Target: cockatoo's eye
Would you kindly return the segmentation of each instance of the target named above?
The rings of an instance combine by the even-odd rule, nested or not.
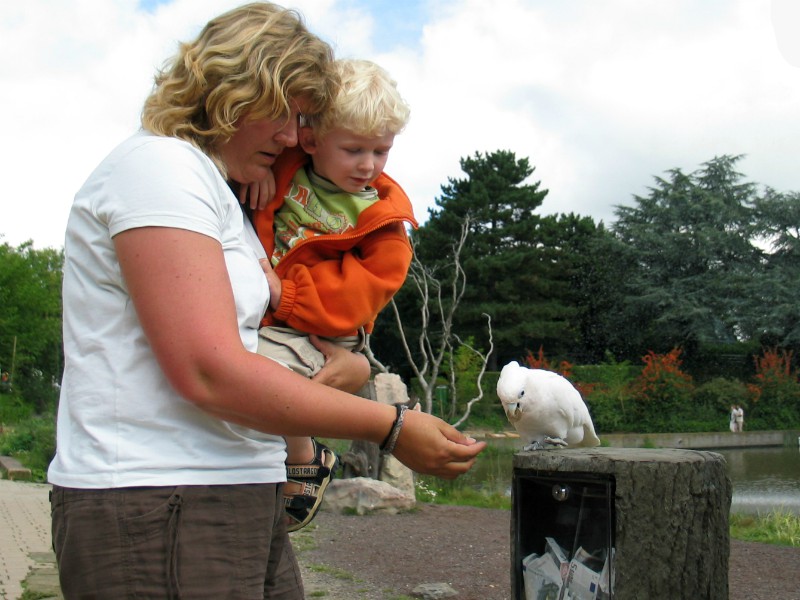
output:
[[[524,389],[519,392],[518,398],[522,398],[525,394],[525,390]]]

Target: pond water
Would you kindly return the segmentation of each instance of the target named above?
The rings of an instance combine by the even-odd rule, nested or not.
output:
[[[732,512],[741,513],[766,513],[776,509],[800,515],[800,446],[781,447],[762,447],[711,449],[724,456],[733,487]],[[518,449],[518,441],[506,439],[489,440],[490,446],[470,473],[465,476],[472,485],[494,491],[510,494],[512,474],[512,456]]]
[[[800,515],[800,447],[783,447],[720,449],[715,451],[725,456],[729,475],[733,484],[732,512],[743,513],[763,513],[778,509]]]

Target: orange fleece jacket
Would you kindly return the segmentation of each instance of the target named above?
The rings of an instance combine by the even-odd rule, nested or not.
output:
[[[275,271],[281,280],[282,288],[280,304],[276,311],[268,311],[261,324],[287,326],[307,333],[328,337],[354,335],[361,326],[370,334],[377,316],[404,283],[413,256],[404,223],[418,227],[410,200],[399,185],[384,172],[372,184],[378,191],[379,200],[360,214],[355,228],[343,234],[327,234],[307,239],[296,244],[276,266]],[[287,149],[280,155],[273,168],[276,180],[276,198],[263,210],[256,211],[253,216],[254,227],[269,257],[274,249],[274,214],[282,204],[295,172],[308,162],[309,158],[299,147]]]

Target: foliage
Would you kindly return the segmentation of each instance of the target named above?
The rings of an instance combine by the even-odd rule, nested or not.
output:
[[[535,355],[528,349],[524,361],[528,368],[535,369],[540,369],[547,370],[558,373],[569,379],[572,373],[572,364],[567,361],[563,360],[556,366],[551,360],[546,357],[542,346],[540,346],[538,351]]]
[[[635,420],[645,424],[647,431],[661,430],[666,426],[667,430],[678,431],[682,430],[682,415],[690,405],[694,386],[691,376],[681,370],[681,350],[677,347],[664,354],[659,354],[649,350],[643,358],[644,368],[630,387],[631,402]]]
[[[480,460],[483,466],[482,473],[479,480],[475,468],[454,480],[443,480],[432,476],[420,475],[416,476],[416,496],[418,501],[439,504],[477,506],[475,507],[510,509],[510,498],[507,492],[507,483],[511,478],[511,458],[515,451],[510,448],[500,448],[490,444],[481,455]]]
[[[714,415],[720,423],[727,423],[732,405],[738,405],[747,411],[750,393],[746,384],[740,380],[721,377],[716,377],[696,387],[694,395],[694,404],[697,409],[710,415]]]
[[[777,510],[764,515],[730,514],[730,529],[731,537],[735,539],[795,547],[800,547],[800,516],[791,513]]]
[[[753,234],[761,238],[762,244],[766,243],[771,251],[765,255],[764,271],[759,308],[751,317],[753,321],[749,328],[758,333],[763,344],[795,348],[800,348],[800,305],[796,302],[800,294],[800,192],[781,193],[768,186],[763,196],[754,200]]]
[[[656,433],[675,432],[727,431],[731,403],[745,407],[749,429],[780,429],[800,427],[800,416],[784,407],[785,420],[777,423],[764,421],[762,412],[751,408],[754,385],[735,378],[716,377],[696,386],[692,377],[683,371],[680,348],[661,354],[650,352],[642,358],[642,365],[633,365],[628,361],[618,361],[609,353],[603,363],[596,365],[573,365],[568,361],[550,361],[541,347],[536,354],[529,352],[523,360],[529,367],[546,369],[566,375],[582,393],[598,433],[629,432]],[[479,404],[464,426],[466,430],[497,431],[508,430],[510,426],[496,396],[496,383],[500,372],[487,372],[484,381],[484,392],[487,402]],[[800,393],[800,383],[789,380],[780,386],[764,389],[779,390],[783,397],[791,399]]]
[[[593,391],[593,384],[577,380],[573,373],[574,366],[570,361],[564,360],[559,361],[558,365],[555,365],[546,357],[542,346],[535,355],[529,350],[526,355],[524,361],[528,368],[548,370],[557,373],[570,381],[585,399]]]
[[[51,598],[53,594],[46,592],[35,592],[28,589],[24,589],[22,594],[19,598],[19,600],[42,600],[46,598]]]
[[[765,348],[761,356],[754,357],[756,372],[752,382],[748,387],[751,394],[750,403],[750,419],[754,419],[761,427],[782,428],[788,423],[800,422],[800,387],[796,370],[792,366],[793,352],[783,349]],[[743,407],[747,411],[747,403]]]
[[[0,454],[14,457],[31,470],[33,479],[39,481],[45,481],[47,468],[55,454],[55,419],[53,414],[31,416],[13,425],[4,427],[0,436]]]
[[[481,372],[484,367],[482,358],[470,349],[474,346],[474,340],[470,338],[457,348],[452,365],[455,370],[454,376],[456,392],[451,401],[450,411],[441,417],[445,420],[452,423],[457,416],[465,414],[466,405],[470,400],[479,396],[478,385],[480,384],[483,391],[481,400],[471,405],[467,420],[456,426],[460,427],[468,423],[472,426],[479,422],[482,427],[488,427],[492,429],[502,429],[506,418],[500,409],[494,392],[497,378]]]
[[[756,340],[751,340],[744,342],[718,343],[702,342],[694,349],[690,360],[684,357],[684,366],[688,372],[698,384],[716,378],[738,379],[743,380],[747,379],[754,373],[753,356],[760,352],[761,344]]]
[[[4,425],[13,424],[22,421],[32,416],[34,411],[33,406],[29,403],[25,402],[23,398],[18,394],[14,393],[0,394],[0,425]]]
[[[475,339],[478,346],[488,347],[483,314],[490,314],[497,330],[496,343],[500,350],[492,359],[491,368],[521,353],[523,349],[548,340],[548,345],[571,345],[577,339],[569,317],[575,314],[574,302],[570,300],[570,276],[573,271],[563,247],[571,235],[570,228],[583,225],[592,230],[594,226],[591,220],[542,217],[535,214],[547,194],[538,183],[525,183],[534,172],[527,159],[519,159],[510,151],[497,151],[461,159],[461,167],[466,176],[462,179],[449,178],[427,221],[414,235],[418,257],[433,268],[442,261],[442,250],[458,237],[460,224],[467,218],[470,224],[469,239],[462,263],[468,285],[456,322],[458,330]]]
[[[626,429],[627,419],[626,407],[630,385],[640,370],[633,369],[629,361],[618,362],[611,353],[607,351],[605,360],[603,364],[575,367],[576,377],[586,389],[591,390],[584,397],[598,433],[622,431]]]
[[[453,481],[436,480],[438,487],[435,495],[431,495],[429,488],[427,495],[423,491],[418,498],[419,501],[437,504],[472,506],[482,508],[510,509],[510,498],[496,492],[488,493],[480,488],[474,488],[459,486]]]
[[[453,367],[455,372],[459,398],[473,397],[477,392],[477,379],[482,367],[482,362],[479,357],[466,346],[474,346],[475,342],[474,338],[471,337],[466,340],[466,345],[462,345],[457,348],[454,354]]]
[[[30,241],[15,248],[6,243],[0,244],[0,338],[0,370],[9,373],[12,387],[39,412],[46,410],[49,398],[44,398],[39,394],[42,380],[49,386],[60,380],[63,358],[61,326],[61,289],[63,258],[63,251],[51,249],[36,250]]]
[[[625,281],[624,311],[630,323],[625,331],[639,340],[634,345],[652,348],[660,352],[675,346],[683,347],[690,358],[700,342],[730,342],[756,336],[763,321],[763,253],[756,241],[752,227],[757,191],[755,184],[745,181],[735,168],[742,156],[721,156],[704,163],[698,171],[687,175],[679,169],[668,170],[668,178],[657,177],[647,196],[636,196],[636,205],[632,207],[619,206],[613,232],[635,257],[636,265]]]

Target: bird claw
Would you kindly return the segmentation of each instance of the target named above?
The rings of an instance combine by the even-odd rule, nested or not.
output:
[[[537,441],[535,441],[530,444],[526,445],[523,447],[523,451],[528,451],[543,450],[544,446]]]
[[[529,444],[523,447],[523,451],[530,451],[551,449],[555,447],[565,447],[569,444],[560,438],[553,438],[548,436],[543,439],[543,443],[536,440]]]

